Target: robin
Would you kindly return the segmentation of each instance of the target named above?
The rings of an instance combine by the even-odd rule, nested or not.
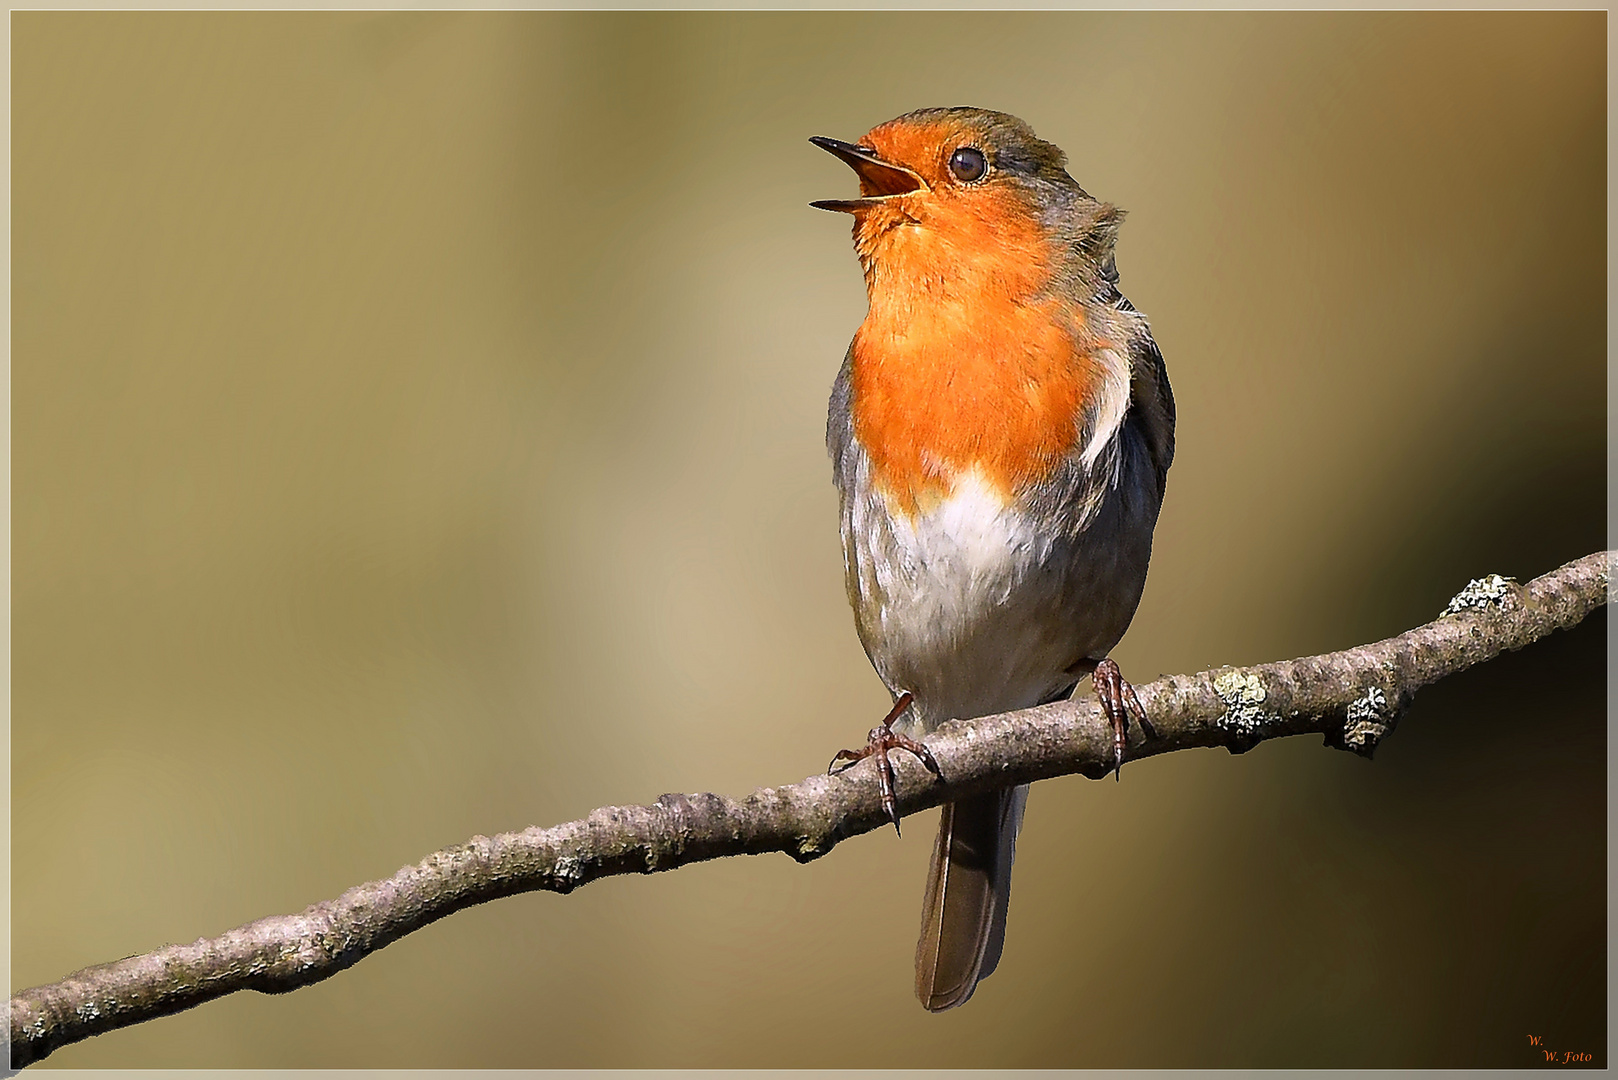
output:
[[[914,111],[874,128],[855,144],[822,137],[810,140],[854,168],[861,197],[811,204],[854,216],[853,241],[866,282],[869,306],[832,388],[827,437],[840,504],[847,591],[864,651],[894,697],[894,708],[860,751],[842,751],[832,763],[877,756],[884,808],[898,829],[888,751],[902,748],[939,770],[919,739],[942,723],[1062,700],[1088,675],[1112,726],[1115,776],[1123,761],[1130,714],[1155,738],[1133,689],[1107,655],[1125,633],[1141,597],[1173,447],[1174,405],[1162,358],[1145,319],[1120,293],[1113,249],[1123,212],[1090,196],[1067,174],[1065,154],[1013,115],[961,106]],[[916,994],[931,1012],[963,1004],[998,962],[1003,942],[1013,853],[1028,793],[1027,785],[944,804],[926,891],[917,957]]]

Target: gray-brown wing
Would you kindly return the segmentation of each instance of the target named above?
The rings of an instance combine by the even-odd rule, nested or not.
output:
[[[852,457],[856,450],[853,444],[853,426],[851,408],[851,390],[852,342],[833,385],[829,404],[826,439],[827,449],[832,461],[834,482],[839,490],[846,493],[852,480],[854,465]]]
[[[1131,395],[1129,419],[1133,420],[1143,435],[1157,475],[1160,496],[1174,455],[1175,404],[1163,357],[1143,317],[1130,343]],[[1121,311],[1136,312],[1135,308],[1122,294],[1115,291],[1113,305]]]

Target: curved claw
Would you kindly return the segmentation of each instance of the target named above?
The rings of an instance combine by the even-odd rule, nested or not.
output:
[[[879,726],[869,732],[867,745],[860,750],[841,749],[833,758],[827,769],[828,775],[840,760],[851,764],[872,756],[876,756],[880,798],[884,813],[899,833],[900,820],[895,793],[896,775],[888,754],[889,750],[902,749],[912,754],[932,773],[939,779],[943,779],[941,770],[935,758],[924,745],[893,731],[891,725],[912,703],[913,697],[908,691],[900,694],[892,709]]]
[[[830,775],[833,771],[839,761],[847,760],[851,764],[862,759],[862,755],[847,749],[842,749],[831,760],[827,767],[826,774]]]
[[[1157,735],[1132,685],[1124,680],[1116,662],[1109,658],[1098,661],[1092,675],[1093,686],[1103,710],[1113,728],[1114,742],[1114,780],[1121,778],[1121,768],[1125,755],[1128,719],[1131,714],[1136,718],[1146,736],[1155,739]]]
[[[894,825],[897,836],[899,833],[899,819],[894,791],[895,781],[893,766],[886,753],[887,746],[879,741],[876,753],[878,768],[878,778],[880,799],[885,814]]]

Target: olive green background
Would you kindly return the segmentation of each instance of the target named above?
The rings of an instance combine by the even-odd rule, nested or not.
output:
[[[1431,619],[1473,575],[1531,576],[1604,546],[1606,23],[1604,14],[15,14],[13,25],[13,986],[302,907],[472,835],[570,820],[601,804],[795,781],[862,737],[887,704],[847,613],[823,429],[826,392],[865,303],[845,220],[805,205],[854,191],[854,178],[806,137],[848,137],[912,107],[967,103],[1013,111],[1067,150],[1080,183],[1130,211],[1118,253],[1126,294],[1151,317],[1180,405],[1179,445],[1144,602],[1116,657],[1132,679],[1343,648]],[[911,998],[913,945],[934,815],[851,841],[815,864],[744,858],[487,904],[412,935],[328,982],[284,996],[241,995],[59,1051],[55,1066],[1537,1066],[1544,1047],[1606,1057],[1604,615],[1576,630],[1426,692],[1371,763],[1295,738],[1239,755],[1199,750],[1134,764],[1118,784],[1069,778],[1037,785],[1023,836],[1005,960],[966,1008],[930,1017]]]

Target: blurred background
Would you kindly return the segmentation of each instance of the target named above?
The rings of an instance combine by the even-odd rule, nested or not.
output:
[[[571,820],[600,805],[795,781],[859,740],[887,705],[847,612],[823,429],[828,388],[865,305],[846,220],[805,204],[854,192],[851,173],[805,139],[850,138],[910,108],[967,103],[1013,112],[1068,151],[1079,183],[1129,211],[1118,254],[1126,294],[1151,317],[1180,405],[1179,443],[1144,603],[1116,656],[1133,679],[1314,653],[1388,636],[1433,617],[1472,576],[1531,577],[1605,546],[1605,14],[374,14],[21,13],[13,15],[13,987],[308,905],[474,835]],[[246,993],[58,1051],[49,1066],[1531,1066],[1547,1048],[1606,1056],[1604,615],[1426,692],[1371,763],[1299,739],[1138,762],[1123,782],[1045,781],[1030,799],[1004,961],[966,1008],[930,1017],[913,1001],[911,965],[933,818],[853,840],[808,867],[774,855],[501,900],[416,933],[327,982],[278,998]]]

